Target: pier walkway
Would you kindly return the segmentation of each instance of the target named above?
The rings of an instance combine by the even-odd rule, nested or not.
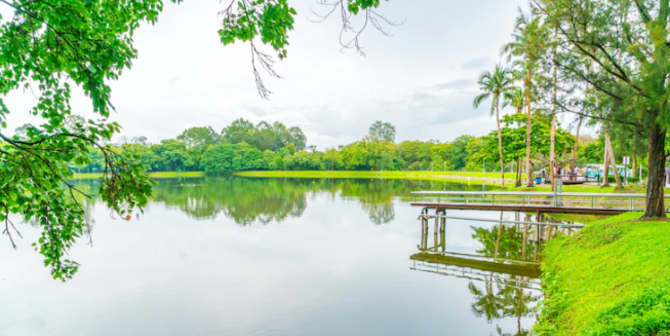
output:
[[[433,209],[437,212],[444,210],[470,210],[493,211],[514,211],[539,213],[568,213],[579,214],[612,215],[632,211],[640,211],[644,209],[646,195],[637,193],[572,193],[553,191],[555,192],[504,192],[498,191],[494,192],[450,191],[419,191],[411,193],[414,198],[411,206],[424,208],[424,212],[429,209]]]

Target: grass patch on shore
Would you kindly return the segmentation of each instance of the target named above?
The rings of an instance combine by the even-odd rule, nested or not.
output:
[[[573,236],[558,238],[549,243],[544,253],[546,263],[543,269],[543,285],[545,293],[539,321],[535,328],[538,335],[617,335],[621,336],[670,335],[670,221],[639,221],[640,213],[628,213],[595,222]]]
[[[564,185],[562,189],[565,192],[601,193],[646,193],[646,188],[636,185],[626,185],[621,189],[617,189],[613,186],[607,187],[603,187],[592,184],[583,184],[579,185]],[[524,186],[507,188],[504,190],[511,191],[517,191],[521,192],[526,191],[530,192],[534,191],[539,192],[548,192],[552,191],[551,185],[539,185],[541,186],[528,187]]]
[[[188,172],[151,172],[147,175],[152,178],[190,178],[205,177],[205,172],[196,171],[192,172],[190,171]],[[71,179],[99,179],[104,175],[101,173],[83,173],[79,174],[75,173]]]
[[[445,180],[463,178],[500,179],[500,173],[490,172],[491,173],[475,172],[452,172],[430,171],[247,171],[234,173],[235,176],[246,177],[281,177],[304,178],[375,178],[398,179],[414,179],[437,180]],[[515,173],[505,173],[505,179],[515,179]]]

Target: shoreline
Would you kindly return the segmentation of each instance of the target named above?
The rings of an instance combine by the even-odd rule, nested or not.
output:
[[[490,184],[494,186],[501,184],[500,173],[461,172],[409,171],[245,171],[233,173],[233,176],[243,177],[260,178],[285,177],[292,178],[333,178],[338,179],[342,178],[367,179],[402,179],[415,180],[438,181],[475,184],[475,185]],[[514,183],[514,173],[505,173],[505,184]]]
[[[500,188],[501,181],[499,173],[467,172],[405,171],[243,171],[231,173],[231,176],[249,178],[309,178],[318,179],[322,178],[343,179],[399,179],[433,181],[457,183],[472,185],[485,185]],[[627,186],[622,190],[615,190],[613,186],[605,188],[592,184],[566,185],[562,191],[569,192],[608,193],[613,192],[645,192],[645,188],[633,185]],[[203,178],[207,176],[204,171],[168,172],[149,172],[148,176],[155,179],[176,178]],[[524,186],[514,187],[514,182],[515,173],[505,173],[505,180],[506,187],[500,191],[551,191],[551,185],[528,187]],[[75,180],[98,179],[102,177],[102,173],[74,173],[71,179]],[[522,174],[522,182],[525,181],[525,174]],[[664,190],[670,193],[670,188]]]
[[[187,172],[150,172],[146,174],[151,178],[163,179],[164,178],[191,178],[206,177],[205,173],[201,171],[192,171]],[[101,173],[74,173],[71,179],[74,180],[99,179],[104,175]]]

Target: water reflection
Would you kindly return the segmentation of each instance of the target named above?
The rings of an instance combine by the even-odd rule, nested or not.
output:
[[[449,220],[422,231],[415,221],[419,209],[407,205],[412,190],[464,190],[469,186],[415,181],[264,179],[192,179],[159,181],[152,201],[140,221],[116,221],[109,217],[110,210],[96,200],[83,200],[95,219],[94,247],[78,243],[71,251],[72,257],[83,265],[73,282],[64,285],[53,282],[33,249],[23,248],[0,256],[0,295],[6,304],[0,307],[0,335],[125,335],[130,333],[145,335],[323,335],[428,335],[451,334],[458,335],[525,334],[534,322],[534,309],[540,297],[537,262],[542,249],[533,242],[551,239],[557,232],[545,227],[537,239],[535,227]],[[23,228],[26,243],[39,240],[40,228]],[[483,217],[499,220],[499,214],[489,212],[471,213],[460,211],[457,215]],[[412,255],[412,268],[418,271],[407,271],[406,256]],[[251,223],[283,222],[279,225],[247,225]],[[97,188],[95,183],[87,183],[91,191]],[[515,219],[515,214],[503,214],[508,219]]]
[[[163,204],[169,208],[177,209],[193,218],[200,220],[214,219],[222,214],[240,225],[246,226],[256,222],[264,224],[300,217],[307,208],[309,199],[326,193],[332,200],[341,199],[348,201],[358,202],[368,215],[371,222],[378,225],[390,223],[395,219],[394,199],[399,197],[408,198],[412,190],[480,190],[480,186],[470,187],[466,185],[453,183],[410,180],[324,179],[301,179],[229,178],[201,178],[197,179],[172,179],[162,180],[154,187],[153,202]],[[79,181],[82,188],[89,190],[97,190],[98,180]]]
[[[472,297],[471,309],[474,315],[485,319],[489,325],[508,318],[516,318],[516,329],[505,333],[498,324],[495,331],[499,335],[528,335],[531,330],[522,328],[522,318],[532,318],[536,307],[542,296],[539,278],[542,247],[555,236],[574,233],[577,229],[566,226],[561,226],[526,224],[508,224],[502,223],[486,226],[469,226],[472,239],[478,244],[473,254],[450,249],[447,243],[449,239],[449,217],[430,219],[422,222],[421,240],[417,247],[419,252],[410,256],[413,270],[470,280],[467,287]],[[538,222],[565,225],[575,224],[570,222],[522,213],[499,213],[500,220],[513,220],[519,222]],[[463,221],[454,221],[453,225],[468,225]]]

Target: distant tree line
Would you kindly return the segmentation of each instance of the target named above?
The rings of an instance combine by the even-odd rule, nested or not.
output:
[[[210,127],[194,127],[187,129],[175,138],[163,140],[159,143],[149,143],[145,137],[119,138],[111,147],[117,152],[134,156],[148,172],[165,171],[202,171],[214,175],[239,171],[262,170],[412,170],[500,172],[499,157],[499,140],[497,130],[480,137],[462,135],[450,142],[409,140],[395,143],[395,127],[389,123],[375,122],[361,140],[350,144],[320,151],[313,146],[307,146],[307,138],[299,127],[288,127],[280,122],[255,124],[239,118],[219,132]],[[520,172],[519,161],[525,157],[526,118],[522,115],[514,114],[501,117],[501,138],[506,172]],[[534,167],[547,165],[550,149],[551,118],[537,113],[532,119],[531,155]],[[576,164],[595,163],[602,159],[604,147],[602,136],[595,139],[582,135]],[[558,125],[555,135],[555,152],[558,158],[557,163],[568,167],[571,163],[570,154],[576,137]],[[98,151],[93,149],[88,161],[70,165],[73,171],[82,173],[99,172],[104,168],[104,156]],[[29,127],[24,125],[16,134]]]

